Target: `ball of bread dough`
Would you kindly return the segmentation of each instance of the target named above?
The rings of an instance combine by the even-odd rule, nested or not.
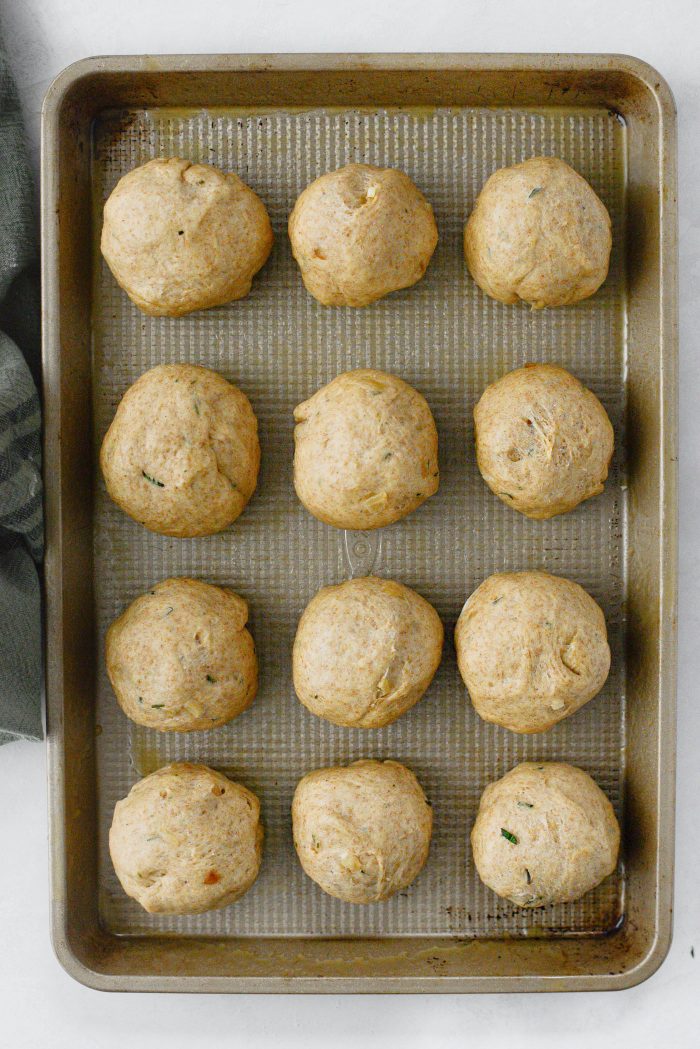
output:
[[[307,290],[323,305],[363,307],[394,291],[412,286],[422,278],[437,244],[438,234],[431,206],[409,177],[399,170],[360,164],[352,164],[319,177],[301,193],[289,218],[289,233],[293,254],[299,266]]]
[[[299,623],[293,649],[293,673],[295,690],[302,703],[313,713],[338,725],[362,728],[375,728],[390,724],[418,702],[428,687],[440,663],[443,639],[442,623],[435,609],[417,593],[400,583],[375,577],[352,579],[320,590],[306,608]]]
[[[116,804],[109,836],[109,849],[116,874],[125,892],[150,913],[187,915],[225,907],[244,895],[257,878],[261,862],[263,836],[258,799],[251,791],[205,765],[169,764],[136,783],[127,796]]]
[[[186,732],[213,728],[227,723],[249,707],[257,692],[257,663],[253,639],[245,626],[248,614],[247,603],[231,590],[186,578],[171,578],[159,583],[135,600],[108,628],[105,645],[107,672],[121,709],[136,723],[162,731]]]
[[[318,519],[339,528],[367,530],[382,527],[405,517],[437,491],[439,483],[437,430],[429,406],[421,394],[398,377],[370,368],[343,373],[294,410],[295,430],[294,484],[300,501]]]
[[[153,316],[176,316],[224,304],[243,297],[250,291],[252,279],[268,258],[274,240],[269,218],[261,199],[235,174],[176,158],[158,158],[132,170],[121,178],[105,204],[101,250],[117,282],[142,311]]]
[[[474,410],[476,452],[479,469],[488,486],[503,502],[531,518],[545,519],[570,511],[583,501],[602,492],[613,452],[614,436],[612,425],[598,398],[577,379],[559,366],[535,364],[514,370],[487,387]]]
[[[517,165],[496,171],[486,182],[465,227],[464,246],[467,265],[474,280],[489,296],[508,305],[523,301],[536,308],[574,304],[594,294],[607,278],[612,239],[610,218],[606,208],[587,181],[562,160],[554,157],[535,157]]]
[[[152,531],[176,537],[204,536],[221,531],[240,515],[256,486],[260,457],[256,418],[246,394],[216,373],[200,366],[178,364],[157,366],[140,377],[125,393],[101,447],[100,462],[108,494],[125,512]]]
[[[371,903],[387,899],[413,882],[427,860],[432,828],[432,811],[414,774],[396,761],[360,760],[348,766],[319,769],[308,774],[298,783],[292,806],[294,843],[303,869],[326,893],[350,903]]]
[[[611,662],[604,616],[599,606],[578,583],[540,571],[495,574],[485,580],[468,599],[456,624],[455,639],[459,669],[475,709],[483,719],[519,733],[541,733],[573,713],[599,693],[606,680]]]
[[[471,841],[475,865],[482,881],[497,894],[519,906],[528,908],[576,900],[595,887],[616,869],[621,832],[612,806],[604,793],[586,772],[566,763],[527,763],[519,765],[484,790],[471,834]]]

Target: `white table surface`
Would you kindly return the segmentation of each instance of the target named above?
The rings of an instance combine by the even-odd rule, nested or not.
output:
[[[648,982],[631,990],[607,994],[415,997],[110,995],[86,989],[67,976],[55,960],[49,943],[44,746],[20,742],[0,749],[0,938],[0,1046],[10,1049],[118,1049],[259,1046],[426,1046],[522,1047],[543,1046],[683,1049],[700,1043],[700,705],[694,686],[700,678],[700,485],[696,485],[700,445],[700,355],[696,333],[700,323],[700,301],[692,301],[700,273],[700,5],[696,0],[471,0],[53,0],[0,0],[4,42],[19,84],[35,166],[38,159],[39,114],[43,94],[53,76],[72,61],[93,54],[126,53],[297,51],[599,51],[631,53],[654,64],[671,84],[679,111],[680,139],[681,324],[681,430],[680,633],[676,914],[674,942],[666,962]]]

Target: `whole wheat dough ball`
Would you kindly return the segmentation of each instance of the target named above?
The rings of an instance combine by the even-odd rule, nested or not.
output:
[[[221,531],[240,515],[256,486],[260,457],[256,418],[246,394],[216,373],[197,365],[160,365],[143,374],[125,393],[104,439],[99,458],[108,494],[125,512],[152,531],[176,537],[204,536]]]
[[[307,606],[299,623],[293,649],[293,673],[295,690],[302,703],[313,713],[338,725],[362,728],[375,728],[390,724],[418,702],[428,687],[440,663],[443,639],[442,623],[435,609],[417,593],[400,583],[375,577],[352,579],[320,590]]]
[[[604,616],[599,606],[578,583],[540,571],[493,574],[473,592],[464,607],[456,625],[455,640],[459,668],[475,709],[483,719],[519,733],[541,733],[573,713],[599,693],[606,680],[611,662]]]
[[[205,765],[169,764],[139,781],[124,799],[117,802],[109,835],[109,849],[116,874],[125,892],[150,913],[187,915],[224,907],[238,900],[254,883],[261,865],[263,834],[259,801],[251,791]]]
[[[232,591],[189,578],[171,578],[159,583],[136,599],[109,627],[105,641],[107,671],[115,694],[124,713],[137,723],[157,730],[184,732],[214,728],[232,720],[251,705],[257,690],[257,663],[253,639],[245,626],[248,614],[247,603]]]
[[[429,406],[421,394],[398,377],[371,368],[343,373],[294,410],[295,432],[294,482],[298,497],[307,509],[320,520],[339,528],[367,530],[382,527],[405,517],[437,491],[439,483],[437,430]]]
[[[306,289],[323,305],[363,307],[394,291],[412,286],[422,278],[437,244],[438,234],[431,206],[409,177],[399,170],[360,164],[351,164],[317,178],[300,195],[289,218],[289,233],[293,254],[299,266]]]
[[[487,387],[474,410],[476,452],[479,469],[488,486],[503,502],[531,518],[545,519],[570,511],[583,501],[602,492],[613,452],[614,432],[605,410],[596,396],[577,379],[561,367],[536,364],[514,370]]]
[[[269,218],[263,202],[237,175],[177,158],[158,158],[136,168],[121,178],[105,204],[101,244],[102,253],[117,282],[142,311],[153,316],[178,316],[243,298],[250,291],[252,279],[268,258],[274,240]]]
[[[486,182],[465,227],[464,247],[467,264],[473,279],[489,296],[507,304],[523,301],[536,308],[574,304],[594,294],[607,278],[612,241],[610,215],[587,181],[562,160],[554,157],[535,157],[517,165],[496,171]]]
[[[519,765],[484,790],[471,834],[471,841],[475,865],[482,881],[497,894],[522,907],[533,907],[576,900],[595,887],[616,869],[621,832],[611,804],[603,792],[586,772],[566,763],[527,763]]]
[[[298,783],[292,806],[294,843],[303,869],[326,893],[350,903],[370,903],[384,900],[411,884],[427,861],[432,828],[432,811],[414,774],[396,761],[360,760],[348,766],[320,769],[309,773]]]

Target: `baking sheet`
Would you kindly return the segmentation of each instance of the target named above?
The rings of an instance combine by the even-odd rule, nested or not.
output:
[[[122,173],[155,156],[180,155],[237,172],[259,193],[269,209],[276,236],[274,251],[247,300],[177,320],[145,317],[127,300],[94,249],[93,376],[95,439],[98,445],[126,388],[149,366],[184,360],[213,368],[246,390],[259,419],[263,460],[257,493],[240,519],[226,533],[202,539],[178,540],[150,534],[111,504],[96,476],[95,553],[96,614],[99,631],[97,721],[100,917],[109,932],[209,936],[372,936],[435,935],[476,937],[600,934],[617,926],[625,905],[621,872],[575,904],[521,912],[480,884],[471,860],[468,837],[483,786],[524,759],[563,759],[589,770],[621,815],[624,759],[625,388],[625,126],[608,109],[232,110],[160,109],[103,113],[94,129],[92,165],[96,235],[102,203]],[[492,571],[540,567],[573,578],[590,591],[605,611],[614,661],[605,690],[584,709],[543,736],[521,737],[479,720],[456,670],[451,631],[467,595]],[[292,486],[292,408],[341,371],[365,365],[393,371],[421,390],[433,409],[440,436],[441,487],[437,495],[410,517],[378,533],[346,535],[313,519],[298,502]],[[127,603],[158,579],[179,573],[230,586],[247,598],[261,667],[261,689],[252,709],[229,725],[204,734],[164,735],[131,724],[118,708],[106,678],[101,647],[105,628]],[[262,872],[254,888],[232,908],[192,917],[149,916],[122,893],[108,858],[106,838],[114,804],[140,776],[170,760],[201,760],[242,781],[260,796],[267,837]],[[313,717],[295,699],[291,681],[291,647],[297,620],[309,598],[322,586],[370,570],[413,586],[434,604],[447,625],[444,662],[424,700],[395,724],[373,732],[338,728]],[[461,252],[462,226],[484,181],[494,169],[540,153],[561,155],[588,179],[607,205],[614,223],[610,278],[594,298],[574,307],[536,313],[487,300],[468,276]],[[573,371],[602,399],[616,429],[616,453],[605,493],[566,516],[547,522],[528,521],[499,502],[480,479],[474,458],[471,410],[487,382],[528,361],[554,361]],[[298,194],[316,175],[352,160],[401,167],[417,182],[435,208],[441,241],[423,282],[361,311],[322,308],[305,292],[286,237],[286,218]],[[430,861],[413,886],[386,903],[357,908],[328,897],[303,874],[293,851],[289,810],[295,784],[307,770],[363,757],[394,757],[414,769],[434,806],[435,826]]]

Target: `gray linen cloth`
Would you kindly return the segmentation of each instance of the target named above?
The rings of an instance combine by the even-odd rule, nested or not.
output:
[[[32,179],[27,160],[23,128],[16,91],[4,53],[0,49],[0,744],[19,738],[42,738],[41,696],[42,692],[41,601],[38,568],[43,549],[43,522],[40,431],[40,406],[35,383],[39,368],[39,308],[36,237]]]

